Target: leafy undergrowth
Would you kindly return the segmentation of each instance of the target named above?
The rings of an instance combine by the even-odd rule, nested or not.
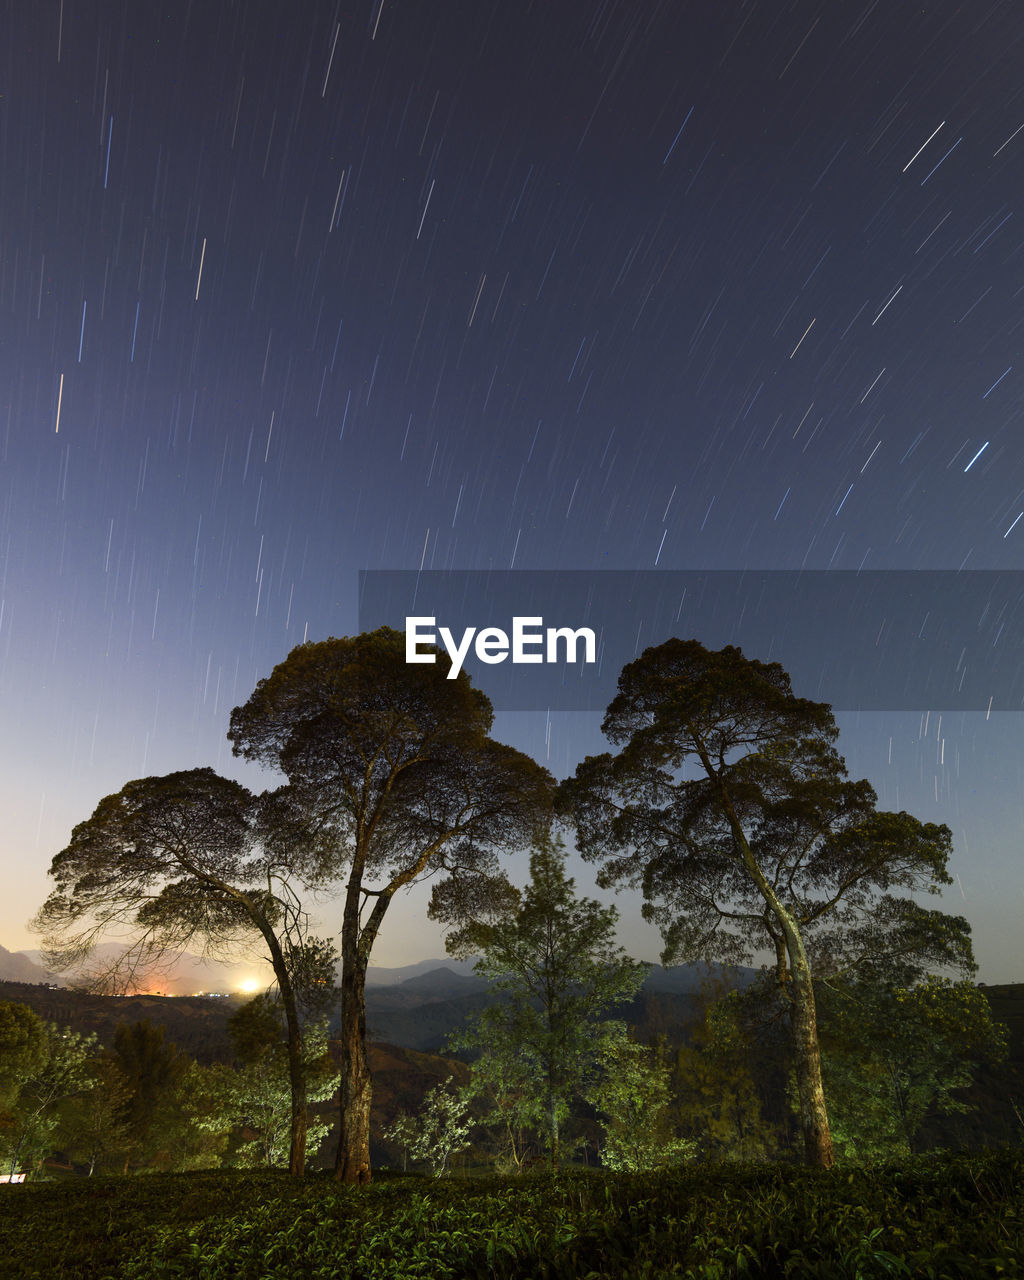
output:
[[[278,1173],[214,1172],[5,1187],[0,1202],[0,1275],[43,1280],[148,1280],[152,1277],[193,1277],[197,1280],[417,1280],[658,1280],[667,1276],[722,1280],[728,1277],[860,1278],[898,1276],[969,1279],[1024,1276],[1024,1152],[994,1152],[983,1156],[922,1158],[895,1165],[816,1172],[792,1167],[688,1167],[672,1174],[618,1175],[573,1171],[562,1175],[437,1181],[414,1176],[381,1175],[367,1188],[342,1188],[320,1173],[297,1183]]]

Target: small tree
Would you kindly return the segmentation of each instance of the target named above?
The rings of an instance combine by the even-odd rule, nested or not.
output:
[[[765,989],[760,986],[747,997],[737,992],[710,994],[692,1028],[690,1043],[678,1046],[674,1067],[675,1111],[681,1130],[693,1139],[698,1157],[709,1160],[767,1161],[777,1159],[786,1124],[786,1114],[768,1119],[759,1087],[769,1083],[776,1057],[777,1027],[768,1043],[756,1042],[743,1014]],[[788,1053],[782,1071],[784,1081],[788,1067]]]
[[[485,1075],[505,1074],[515,1081],[529,1081],[529,1089],[519,1089],[518,1122],[536,1125],[545,1135],[553,1170],[559,1165],[561,1129],[574,1101],[582,1097],[598,1072],[604,1039],[617,1027],[606,1020],[609,1009],[637,993],[649,968],[630,960],[613,941],[618,911],[592,900],[576,898],[573,879],[566,878],[564,845],[546,838],[536,843],[530,862],[531,879],[516,913],[493,922],[463,921],[459,910],[438,896],[432,907],[435,917],[460,926],[449,938],[448,947],[457,954],[482,954],[475,970],[489,979],[496,998],[454,1041],[457,1046],[481,1050]]]
[[[676,1135],[671,1114],[671,1069],[662,1052],[641,1044],[626,1035],[620,1033],[605,1039],[601,1059],[601,1075],[588,1092],[588,1099],[603,1116],[604,1142],[601,1155],[603,1164],[610,1169],[631,1172],[645,1172],[679,1163],[694,1154],[696,1143]]]
[[[783,667],[747,659],[733,646],[714,653],[697,642],[674,639],[647,651],[620,673],[618,694],[608,708],[602,731],[621,751],[586,759],[561,789],[561,805],[574,823],[583,856],[605,862],[599,883],[628,883],[644,890],[647,917],[662,926],[665,964],[677,958],[741,962],[760,946],[774,955],[778,988],[788,1008],[805,1157],[809,1164],[828,1167],[834,1159],[821,1074],[813,978],[902,951],[972,971],[968,923],[924,911],[912,899],[893,896],[890,890],[933,891],[952,880],[945,867],[952,846],[949,828],[921,823],[906,813],[876,813],[876,796],[867,781],[851,782],[833,744],[838,732],[829,706],[794,697]]]
[[[48,1060],[50,1043],[45,1024],[28,1006],[14,1002],[2,1001],[0,1005],[0,1105],[14,1105],[25,1081],[42,1069]]]
[[[59,1146],[71,1159],[84,1161],[88,1166],[88,1176],[92,1176],[96,1170],[119,1171],[128,1159],[132,1144],[125,1117],[129,1103],[129,1090],[123,1075],[112,1059],[102,1056],[90,1061],[88,1081],[81,1093],[61,1104],[56,1135]]]
[[[266,992],[241,1007],[229,1020],[229,1031],[237,1063],[234,1067],[218,1063],[196,1079],[191,1087],[193,1114],[199,1127],[212,1132],[234,1131],[238,1138],[233,1161],[245,1167],[277,1167],[288,1157],[290,1138],[290,1092],[287,1035],[278,997]],[[303,1068],[308,1103],[325,1102],[336,1090],[336,1073],[327,1049],[326,1024],[322,1021],[306,1027],[303,1043],[305,1056]],[[308,1153],[315,1154],[328,1132],[328,1127],[320,1118],[305,1118]]]
[[[125,1161],[125,1172],[132,1156],[141,1164],[148,1163],[154,1151],[154,1122],[161,1105],[172,1098],[189,1065],[189,1059],[178,1051],[175,1045],[165,1041],[165,1027],[153,1025],[147,1018],[135,1023],[120,1022],[116,1027],[110,1059],[117,1068],[126,1092],[120,1115],[131,1145]]]
[[[420,1111],[416,1114],[400,1113],[384,1132],[384,1136],[400,1145],[413,1160],[428,1162],[435,1176],[440,1177],[448,1170],[451,1157],[469,1146],[468,1136],[471,1128],[470,1107],[466,1091],[453,1086],[452,1080],[439,1082],[427,1093]]]
[[[476,1040],[474,1046],[480,1049],[480,1056],[473,1061],[468,1092],[473,1104],[477,1123],[488,1135],[495,1158],[495,1168],[502,1173],[520,1173],[541,1154],[544,1142],[538,1140],[537,1101],[537,1082],[534,1062],[530,1058],[505,1051],[508,1046],[495,1044],[480,1045]]]
[[[21,1170],[36,1172],[54,1148],[54,1137],[59,1121],[59,1108],[62,1103],[87,1089],[89,1081],[89,1065],[96,1048],[96,1035],[67,1031],[41,1019],[26,1007],[6,1003],[0,1004],[0,1150],[7,1171],[12,1175]]]

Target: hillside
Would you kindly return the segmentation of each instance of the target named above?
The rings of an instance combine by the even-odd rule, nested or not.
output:
[[[121,997],[95,995],[66,989],[54,989],[49,986],[0,981],[0,1000],[26,1004],[40,1017],[74,1031],[95,1033],[103,1047],[112,1045],[116,1026],[121,1022],[133,1023],[148,1019],[154,1024],[165,1028],[166,1039],[201,1063],[229,1060],[231,1055],[227,1026],[228,1017],[242,1002],[242,998],[184,997],[144,995]]]
[[[419,965],[409,967],[415,971],[411,977],[386,985],[367,985],[367,1024],[370,1037],[427,1052],[442,1052],[451,1034],[491,1001],[487,982],[475,974],[450,967],[452,962],[438,962],[438,967],[424,973]],[[644,1040],[660,1034],[673,1044],[685,1039],[702,992],[709,981],[720,987],[728,983],[745,988],[757,974],[752,968],[727,970],[720,966],[686,965],[667,968],[653,966],[636,999],[609,1012],[613,1016],[625,1019]]]

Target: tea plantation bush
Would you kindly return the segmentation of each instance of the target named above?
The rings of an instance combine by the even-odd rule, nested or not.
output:
[[[325,1174],[294,1183],[283,1174],[230,1172],[146,1176],[0,1188],[0,1275],[42,1279],[192,1277],[196,1280],[416,1280],[659,1280],[670,1276],[720,1280],[730,1277],[859,1278],[899,1276],[970,1279],[1024,1276],[1024,1153],[996,1152],[981,1156],[933,1157],[868,1168],[841,1167],[825,1173],[793,1167],[692,1165],[677,1171],[638,1175],[570,1171],[558,1176],[435,1180],[413,1176],[379,1176],[369,1188],[339,1187]]]

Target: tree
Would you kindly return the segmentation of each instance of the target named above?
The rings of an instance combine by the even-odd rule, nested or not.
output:
[[[131,1155],[132,1141],[126,1120],[130,1101],[129,1088],[123,1074],[112,1058],[103,1056],[90,1061],[88,1081],[83,1092],[70,1099],[61,1106],[57,1134],[59,1148],[71,1157],[88,1163],[88,1176],[92,1176],[98,1166],[102,1169],[121,1170]]]
[[[126,1090],[126,1095],[120,1117],[127,1131],[130,1143],[130,1152],[125,1162],[126,1172],[131,1153],[143,1163],[151,1156],[154,1121],[161,1106],[176,1090],[189,1066],[189,1059],[178,1052],[176,1046],[165,1041],[165,1027],[153,1025],[147,1018],[135,1023],[120,1022],[116,1027],[110,1059],[117,1067]]]
[[[420,1111],[415,1115],[401,1112],[384,1132],[384,1136],[401,1145],[414,1160],[428,1162],[435,1176],[441,1177],[448,1168],[451,1157],[469,1146],[468,1136],[471,1128],[469,1099],[466,1090],[460,1090],[449,1080],[438,1083],[427,1093]]]
[[[53,859],[49,873],[57,884],[36,918],[36,927],[47,936],[51,966],[64,969],[89,954],[105,933],[128,928],[136,938],[121,964],[145,962],[198,942],[207,949],[224,948],[259,936],[267,946],[289,1027],[288,1049],[292,1091],[290,1172],[299,1176],[304,1168],[306,1106],[301,1016],[293,972],[306,987],[312,955],[293,882],[317,883],[318,840],[286,789],[258,797],[239,784],[205,768],[133,781],[100,802],[91,818],[75,827],[69,845]]]
[[[617,909],[575,895],[573,880],[565,876],[565,853],[562,843],[544,839],[537,841],[530,862],[531,880],[515,913],[503,919],[464,922],[449,939],[448,948],[458,954],[482,954],[475,970],[490,980],[496,1002],[483,1010],[457,1038],[458,1046],[482,1050],[483,1076],[507,1076],[518,1083],[518,1123],[535,1125],[545,1134],[553,1170],[559,1166],[561,1128],[573,1102],[584,1096],[598,1072],[605,1040],[622,1026],[606,1019],[609,1009],[637,993],[649,969],[629,959],[614,942]],[[439,896],[432,910],[447,923],[460,924],[459,916]]]
[[[662,926],[665,964],[675,958],[743,961],[759,946],[775,955],[775,976],[789,1012],[805,1159],[814,1166],[829,1167],[834,1156],[822,1082],[813,975],[879,965],[896,954],[972,970],[968,922],[928,911],[889,890],[933,891],[951,880],[945,868],[952,844],[948,828],[920,822],[905,813],[876,812],[876,795],[867,781],[851,782],[833,744],[838,732],[829,706],[795,697],[782,666],[748,659],[734,646],[711,652],[698,642],[673,639],[648,651],[624,669],[603,723],[604,734],[622,750],[586,759],[561,789],[561,805],[575,826],[583,857],[604,862],[600,884],[624,883],[643,888],[646,917]]]
[[[822,1035],[825,1089],[842,1152],[863,1159],[892,1157],[919,1150],[919,1134],[928,1114],[966,1113],[971,1108],[954,1093],[970,1084],[977,1066],[1006,1057],[1005,1030],[993,1018],[987,997],[971,982],[956,982],[932,975],[912,987],[894,987],[870,982],[826,984],[822,991]]]
[[[365,978],[371,951],[395,894],[425,877],[446,871],[472,895],[497,876],[497,852],[519,848],[549,821],[552,779],[534,760],[488,737],[493,715],[488,699],[472,687],[464,672],[449,681],[450,658],[437,652],[435,664],[406,664],[404,634],[385,628],[358,636],[300,645],[232,712],[229,736],[236,754],[281,770],[289,778],[290,794],[306,817],[306,830],[316,831],[322,864],[344,880],[341,932],[341,1130],[335,1170],[339,1181],[369,1182],[370,1077],[366,1055]]]
[[[4,1003],[0,1007],[0,1152],[11,1176],[22,1168],[35,1171],[53,1148],[53,1136],[58,1123],[58,1108],[61,1103],[83,1091],[88,1085],[90,1060],[96,1048],[96,1035],[66,1031],[40,1019],[28,1007]]]
[[[45,1024],[28,1006],[14,1002],[0,1002],[0,1105],[13,1104],[26,1080],[43,1068],[48,1058],[49,1040]]]
[[[786,1126],[785,1087],[789,1072],[789,1056],[779,1044],[779,1026],[765,1020],[765,1004],[772,1004],[773,991],[759,983],[745,992],[708,992],[692,1029],[690,1042],[677,1048],[673,1082],[676,1096],[675,1111],[683,1131],[694,1140],[699,1158],[710,1160],[764,1161],[777,1159]]]
[[[605,1135],[601,1161],[607,1168],[631,1172],[645,1172],[679,1163],[694,1153],[695,1142],[676,1136],[670,1113],[671,1092],[670,1067],[662,1051],[644,1045],[622,1033],[606,1038],[602,1047],[601,1074],[588,1093],[588,1099],[605,1118],[602,1122]]]

